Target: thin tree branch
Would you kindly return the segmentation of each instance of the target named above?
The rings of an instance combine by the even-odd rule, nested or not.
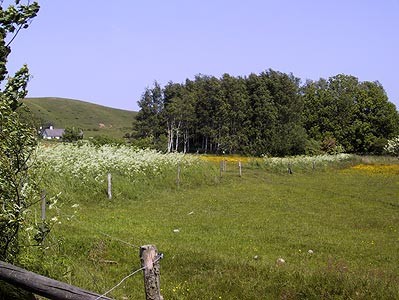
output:
[[[7,43],[6,48],[10,46],[11,44],[17,36],[20,31],[25,25],[24,23],[22,24],[21,24],[14,35],[11,40]],[[28,0],[27,2],[27,6],[26,4],[27,8],[30,4],[30,0]],[[29,26],[32,22],[32,19],[29,23]],[[2,0],[3,3],[4,0]]]
[[[7,43],[6,47],[7,49],[14,40],[17,36],[20,31],[24,25],[25,24],[21,24],[14,35],[11,40]]]

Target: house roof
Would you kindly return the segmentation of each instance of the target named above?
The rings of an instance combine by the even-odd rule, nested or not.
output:
[[[62,137],[62,134],[63,136],[65,130],[63,129],[45,129],[43,132],[43,136],[55,138],[58,137]]]

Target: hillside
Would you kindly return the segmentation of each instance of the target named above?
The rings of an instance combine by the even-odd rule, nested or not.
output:
[[[124,134],[132,131],[132,123],[135,117],[136,112],[112,108],[78,100],[52,97],[47,97],[43,98],[27,98],[23,101],[33,114],[35,118],[39,120],[41,124],[51,123],[57,128],[62,128],[74,126],[83,129],[85,136],[87,137],[99,135],[105,135],[115,137],[122,137]]]

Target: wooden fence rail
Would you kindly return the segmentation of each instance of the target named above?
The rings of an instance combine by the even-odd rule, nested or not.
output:
[[[74,300],[94,300],[100,297],[101,295],[58,281],[26,270],[8,263],[0,261],[0,279],[8,283],[49,299],[56,300],[63,300],[67,299]],[[112,299],[107,297],[102,297],[99,299]]]

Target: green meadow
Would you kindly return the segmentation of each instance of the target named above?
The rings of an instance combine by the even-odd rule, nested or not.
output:
[[[22,264],[46,275],[101,294],[118,284],[120,280],[140,267],[139,245],[154,244],[164,255],[161,263],[161,288],[164,299],[399,299],[399,165],[393,160],[353,158],[348,161],[317,168],[296,168],[293,164],[293,174],[288,174],[285,169],[270,169],[260,161],[243,163],[243,177],[239,177],[236,162],[228,162],[226,171],[220,174],[219,163],[203,162],[195,167],[182,168],[179,187],[176,183],[176,168],[170,168],[152,176],[141,175],[134,179],[118,173],[113,174],[113,199],[107,198],[105,181],[83,181],[53,174],[47,182],[47,192],[49,196],[60,193],[58,203],[62,205],[56,222],[42,250],[27,247]],[[145,299],[141,272],[129,278],[107,296],[117,299]],[[49,210],[50,219],[54,210]]]

